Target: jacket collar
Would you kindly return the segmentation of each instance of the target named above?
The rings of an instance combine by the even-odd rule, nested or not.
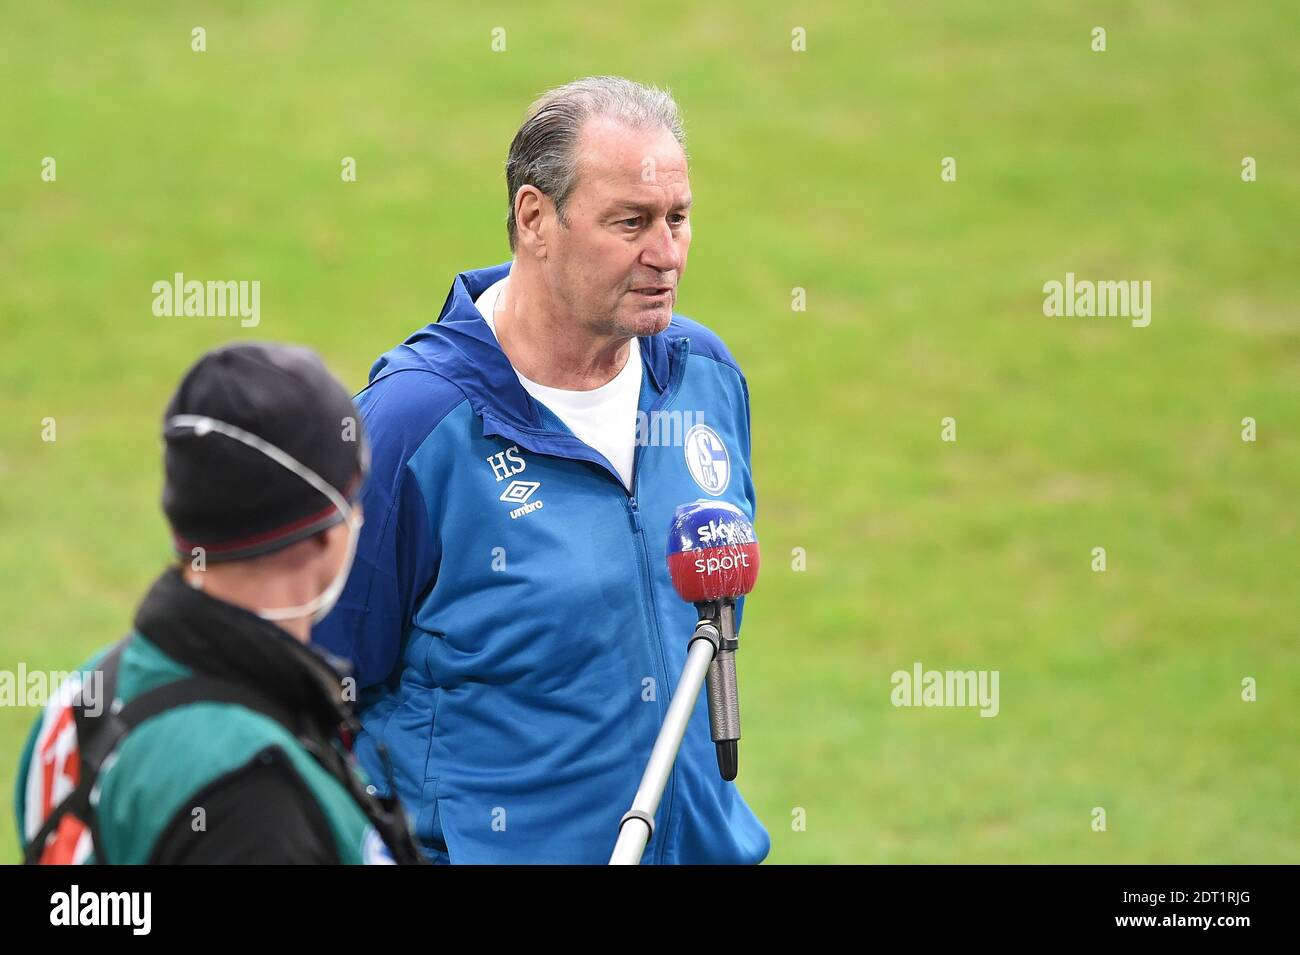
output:
[[[350,664],[314,646],[303,646],[279,626],[237,606],[215,598],[188,585],[174,566],[157,579],[137,610],[134,628],[173,660],[201,674],[250,687],[285,712],[304,719],[311,727],[328,736],[351,719],[350,705],[344,700],[343,680],[350,672]]]
[[[486,433],[532,436],[535,444],[551,444],[562,454],[569,442],[585,447],[570,434],[556,431],[545,422],[535,401],[526,392],[474,301],[490,286],[510,273],[510,261],[490,267],[462,272],[456,276],[436,322],[427,325],[373,364],[370,374],[370,384],[397,371],[419,367],[453,381],[468,398],[474,411],[484,419]],[[655,390],[662,393],[669,385],[674,367],[685,351],[678,343],[687,339],[672,335],[672,327],[659,335],[639,338],[641,356]]]

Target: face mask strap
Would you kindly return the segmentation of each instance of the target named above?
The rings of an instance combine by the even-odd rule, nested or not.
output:
[[[355,510],[338,491],[321,478],[318,474],[266,440],[235,425],[206,416],[181,413],[166,420],[166,427],[189,428],[198,438],[215,432],[237,441],[260,452],[299,477],[324,496],[340,512],[349,528],[348,553],[339,572],[329,586],[311,602],[297,607],[276,608],[257,611],[261,618],[273,621],[299,618],[310,614],[314,623],[320,621],[332,608],[344,588],[355,557],[361,521],[355,517]]]

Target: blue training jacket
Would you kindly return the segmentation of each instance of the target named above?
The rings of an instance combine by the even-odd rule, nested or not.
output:
[[[510,270],[507,264],[458,274],[439,318],[378,359],[357,401],[371,445],[372,470],[363,495],[365,522],[346,592],[312,639],[354,663],[365,731],[357,745],[358,757],[377,787],[394,786],[414,818],[417,838],[433,861],[461,863],[607,863],[680,675],[697,614],[673,589],[665,562],[669,527],[676,506],[702,498],[728,501],[754,519],[747,384],[734,360],[716,334],[678,315],[661,335],[639,339],[644,368],[633,489],[630,495],[612,466],[524,390],[473,300]],[[702,691],[657,814],[644,863],[757,863],[769,851],[770,837],[735,787],[720,779]]]

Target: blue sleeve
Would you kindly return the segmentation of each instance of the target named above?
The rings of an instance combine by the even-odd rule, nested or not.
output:
[[[358,686],[363,689],[385,682],[394,673],[419,599],[433,583],[440,557],[437,537],[430,525],[428,503],[408,464],[411,457],[450,409],[440,378],[418,373],[399,373],[380,380],[356,397],[371,453],[371,469],[361,497],[364,519],[352,572],[335,609],[313,630],[313,642],[352,662]]]

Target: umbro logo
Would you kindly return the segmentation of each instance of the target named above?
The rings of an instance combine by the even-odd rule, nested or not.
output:
[[[529,498],[537,491],[541,482],[514,480],[507,487],[499,499],[504,502],[521,505],[510,511],[510,518],[516,519],[543,507],[543,502],[539,500],[529,502]]]
[[[503,502],[521,504],[527,501],[540,486],[540,482],[513,480],[499,498]]]
[[[511,480],[498,499],[503,502],[520,505],[510,512],[510,518],[515,519],[543,507],[543,501],[528,501],[541,485],[539,481]],[[500,482],[524,470],[526,466],[517,446],[512,446],[506,450],[489,456],[486,460],[491,467],[496,480]]]

